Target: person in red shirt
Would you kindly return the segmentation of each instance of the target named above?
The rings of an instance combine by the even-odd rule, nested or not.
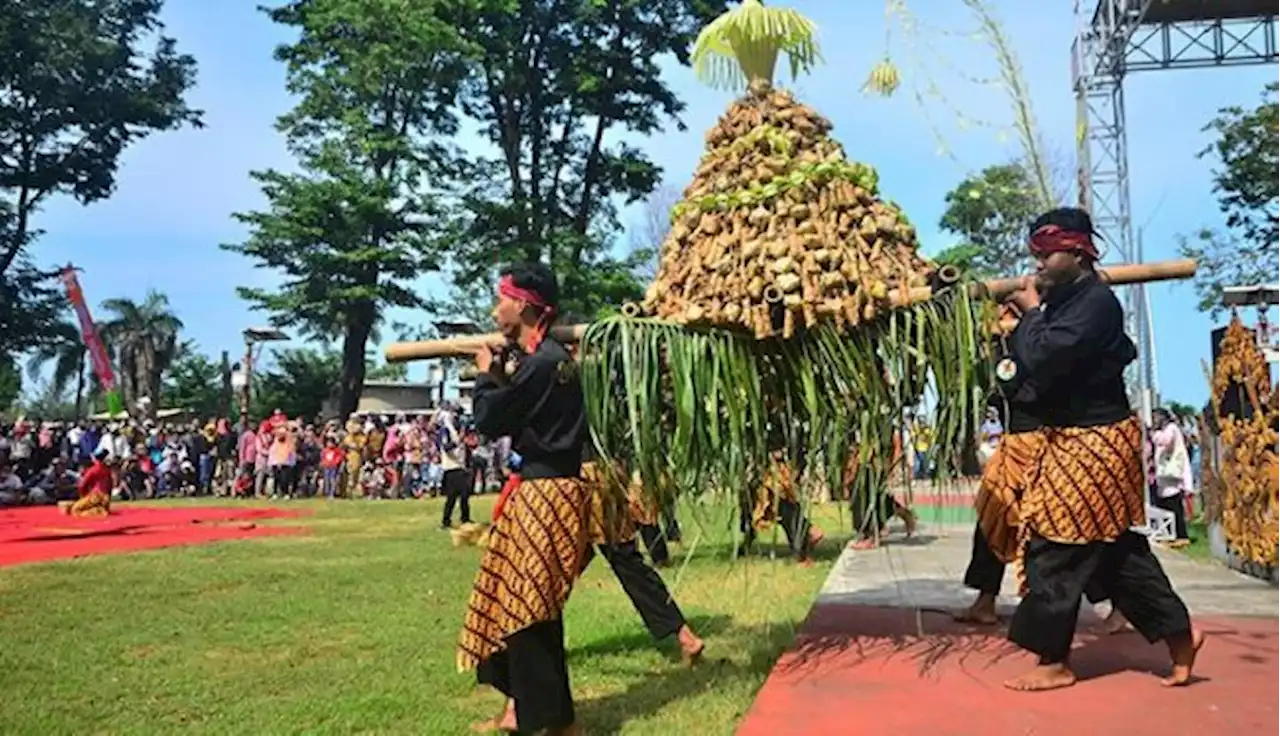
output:
[[[68,508],[68,515],[80,517],[97,517],[109,515],[112,485],[112,469],[105,463],[106,451],[97,454],[91,466],[82,474],[77,487],[79,499]]]
[[[330,434],[325,441],[325,446],[321,454],[322,482],[323,492],[327,498],[334,499],[345,457],[344,452],[338,447],[336,437]]]

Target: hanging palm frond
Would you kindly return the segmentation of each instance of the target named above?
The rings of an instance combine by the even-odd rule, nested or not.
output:
[[[673,209],[673,226],[663,245],[658,273],[639,310],[649,317],[615,316],[591,325],[582,341],[582,372],[594,445],[606,461],[624,460],[640,474],[649,502],[665,505],[677,494],[719,495],[749,509],[775,450],[782,450],[797,477],[818,478],[869,506],[888,480],[894,439],[906,410],[919,406],[926,393],[932,394],[940,469],[956,468],[960,443],[974,428],[985,393],[982,323],[968,287],[943,288],[934,265],[919,255],[915,229],[897,206],[881,199],[875,169],[846,159],[841,145],[830,137],[830,122],[770,84],[778,53],[788,52],[795,68],[806,69],[819,57],[812,23],[792,10],[763,7],[757,0],[749,0],[710,24],[700,36],[693,58],[701,76],[714,84],[747,82],[748,94],[734,103],[707,137],[707,149],[682,200]]]

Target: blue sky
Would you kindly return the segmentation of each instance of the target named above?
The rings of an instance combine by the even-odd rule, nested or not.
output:
[[[32,251],[40,263],[76,263],[91,306],[114,295],[140,298],[152,287],[166,292],[192,337],[205,352],[237,351],[243,327],[267,322],[234,295],[235,285],[271,286],[276,280],[241,256],[220,250],[217,244],[242,240],[244,232],[230,214],[262,205],[263,199],[247,172],[268,167],[289,168],[292,162],[272,121],[289,107],[282,67],[271,59],[272,47],[288,38],[249,2],[168,1],[163,18],[182,50],[197,57],[200,77],[190,102],[206,111],[206,128],[156,135],[125,152],[115,196],[85,208],[67,199],[52,200],[36,220],[48,232]],[[825,64],[797,83],[782,82],[830,119],[849,156],[877,167],[884,194],[900,203],[920,230],[923,248],[931,254],[953,242],[936,228],[946,192],[970,171],[1017,156],[1007,99],[999,90],[961,79],[957,73],[935,78],[949,102],[933,101],[924,109],[907,93],[885,101],[859,92],[867,72],[885,53],[881,3],[791,0],[820,26]],[[1134,225],[1142,225],[1147,260],[1176,257],[1176,235],[1221,222],[1210,189],[1209,163],[1194,156],[1210,139],[1199,130],[1220,106],[1255,103],[1264,83],[1276,80],[1274,65],[1228,69],[1151,72],[1131,76],[1125,86]],[[1070,85],[1071,2],[993,2],[1015,47],[1034,98],[1036,116],[1047,145],[1062,157],[1072,156],[1076,110]],[[1151,288],[1160,387],[1166,398],[1199,403],[1208,396],[1200,361],[1208,359],[1210,319],[1197,312],[1190,284],[1159,284]],[[665,171],[666,182],[683,189],[702,151],[702,136],[730,102],[729,95],[701,88],[688,71],[668,63],[666,77],[689,106],[683,118],[690,129],[639,142]],[[973,25],[958,1],[918,0],[912,5],[929,26],[960,32],[920,31],[931,70],[948,66],[974,78],[995,76],[991,50],[962,33]],[[927,79],[901,45],[895,54],[908,84]],[[417,287],[426,292],[442,288],[439,278],[424,278]],[[400,322],[426,319],[424,314],[398,313]],[[627,221],[639,223],[640,212],[631,210]]]

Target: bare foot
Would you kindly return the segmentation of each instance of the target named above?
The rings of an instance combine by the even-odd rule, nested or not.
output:
[[[497,732],[514,733],[518,731],[514,700],[509,698],[505,705],[503,713],[496,717],[472,724],[471,731],[478,733],[488,733]]]
[[[682,659],[688,667],[696,666],[701,660],[705,647],[705,642],[686,624],[678,631],[678,637],[681,647]]]
[[[812,568],[815,564],[814,559],[806,554],[798,558],[797,557],[796,566],[804,568]]]
[[[900,512],[904,527],[906,537],[910,538],[916,533],[918,522],[916,514],[909,508],[903,507]]]
[[[820,528],[815,525],[810,527],[807,546],[809,550],[813,549],[825,539],[825,533]]]
[[[953,615],[954,620],[958,622],[990,626],[999,622],[995,607],[996,598],[982,593],[971,606]]]
[[[1076,683],[1076,678],[1073,672],[1063,663],[1039,665],[1032,671],[1004,682],[1005,687],[1013,690],[1025,692],[1044,691],[1070,687]]]
[[[1162,685],[1169,687],[1176,687],[1190,685],[1194,666],[1199,651],[1205,643],[1205,636],[1203,632],[1193,626],[1189,636],[1183,637],[1168,642],[1170,654],[1173,664],[1172,676],[1162,679]]]
[[[1124,633],[1133,632],[1134,628],[1130,622],[1118,610],[1113,609],[1104,622],[1104,630],[1106,634],[1113,635]]]
[[[863,538],[849,543],[848,548],[852,550],[859,551],[871,550],[877,548],[879,545],[876,540],[869,538]]]

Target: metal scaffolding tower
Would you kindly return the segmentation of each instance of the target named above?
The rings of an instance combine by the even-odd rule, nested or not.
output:
[[[1074,0],[1078,28],[1072,51],[1073,86],[1077,105],[1077,178],[1080,206],[1089,211],[1112,256],[1118,262],[1140,261],[1132,231],[1123,86],[1126,73],[1136,71],[1277,63],[1276,8],[1275,0]],[[1124,295],[1129,334],[1138,339],[1141,367],[1136,367],[1133,376],[1139,398],[1148,398],[1147,378],[1152,372],[1153,347],[1149,330],[1144,328],[1146,299],[1141,286],[1131,286]]]

